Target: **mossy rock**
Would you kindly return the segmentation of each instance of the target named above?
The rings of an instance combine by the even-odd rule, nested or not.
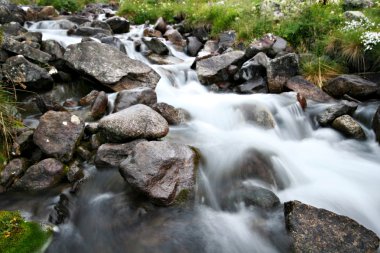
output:
[[[15,211],[0,211],[0,248],[2,253],[30,253],[39,252],[49,238],[52,233],[48,231],[44,231],[37,223],[25,221],[21,216],[19,212]]]

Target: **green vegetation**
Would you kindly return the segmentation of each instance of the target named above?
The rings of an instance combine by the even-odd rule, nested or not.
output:
[[[43,231],[37,223],[24,221],[19,212],[11,211],[0,211],[0,248],[2,253],[29,253],[38,252],[47,241],[50,236],[50,232]]]

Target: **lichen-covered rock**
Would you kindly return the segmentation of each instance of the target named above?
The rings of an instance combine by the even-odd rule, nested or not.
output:
[[[57,160],[53,158],[47,158],[32,166],[28,168],[23,176],[13,184],[12,188],[19,190],[32,191],[43,190],[55,186],[61,182],[65,177],[65,173],[64,164]]]
[[[90,77],[103,84],[108,86],[115,91],[119,91],[125,89],[129,89],[139,87],[149,87],[154,89],[160,78],[158,74],[151,68],[147,65],[139,61],[131,59],[125,54],[113,47],[102,43],[92,42],[86,42],[72,45],[67,48],[63,58],[69,63],[71,68]],[[95,54],[92,52],[98,52]]]
[[[345,252],[352,252],[375,253],[379,246],[379,239],[377,235],[348,217],[339,215],[324,209],[320,209],[309,205],[304,204],[298,201],[291,201],[284,204],[285,221],[286,227],[293,242],[293,252],[297,253],[312,252],[324,252],[328,253]]]
[[[28,32],[29,31],[18,23],[14,22],[10,23],[8,23],[1,25],[0,26],[0,27],[5,35],[9,35],[16,36],[24,34]]]
[[[357,140],[362,140],[366,138],[365,134],[362,128],[359,123],[354,120],[351,116],[347,115],[342,115],[334,120],[332,123],[332,127],[339,131],[346,136],[350,138],[359,139]]]
[[[133,105],[139,104],[143,104],[149,106],[151,106],[157,102],[157,97],[156,93],[153,89],[147,88],[141,87],[143,88],[138,88],[120,91],[117,96],[115,102],[114,112],[117,112],[127,108]]]
[[[120,164],[120,172],[126,181],[138,190],[145,194],[156,203],[162,205],[169,205],[179,198],[183,198],[190,194],[193,189],[195,181],[196,155],[194,151],[189,147],[185,145],[160,141],[154,141],[150,142],[140,142],[135,146],[131,155]]]
[[[166,136],[169,130],[167,121],[158,113],[146,105],[139,104],[127,108],[116,113],[114,113],[102,118],[99,122],[99,130],[106,139],[110,142],[123,142],[141,138],[144,139],[157,139]]]
[[[71,160],[73,156],[75,148],[82,136],[84,131],[84,122],[77,117],[68,112],[63,112],[49,111],[40,117],[40,122],[33,136],[34,142],[46,155],[56,158],[64,162],[67,162]]]

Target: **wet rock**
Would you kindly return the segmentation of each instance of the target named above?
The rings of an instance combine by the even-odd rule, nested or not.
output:
[[[8,35],[15,36],[21,35],[28,32],[29,31],[18,23],[14,22],[10,23],[7,23],[0,26],[4,34]]]
[[[139,61],[131,59],[125,54],[111,46],[100,43],[92,42],[87,42],[71,45],[67,49],[64,58],[69,64],[71,68],[90,77],[103,84],[108,86],[115,91],[119,91],[125,89],[129,89],[137,87],[148,87],[154,89],[160,78],[158,74],[151,68],[147,65]],[[98,52],[95,54],[92,52]]]
[[[307,107],[307,101],[305,97],[299,93],[297,93],[296,98],[301,107],[304,112]]]
[[[110,36],[112,35],[112,31],[100,28],[92,27],[79,27],[77,28],[73,28],[67,31],[68,36],[69,35],[82,36],[92,37],[99,34],[104,34],[108,36]]]
[[[165,118],[169,125],[177,125],[185,123],[190,117],[189,113],[183,109],[179,108],[176,108],[168,104],[164,103],[157,103],[151,107]]]
[[[291,201],[284,203],[285,222],[288,232],[293,241],[293,252],[368,252],[376,252],[379,245],[379,239],[375,233],[367,229],[353,220],[345,216],[338,215],[325,209],[321,209],[308,205],[302,203],[298,201]]]
[[[55,29],[66,30],[74,29],[78,27],[78,25],[77,24],[66,19],[62,19],[60,20],[56,20],[55,19],[53,28]],[[41,23],[37,25],[38,30],[39,29],[41,29],[43,25],[43,23]]]
[[[186,42],[183,38],[181,34],[175,29],[168,29],[164,34],[163,36],[168,40],[175,45],[180,47],[184,47],[186,46]]]
[[[106,20],[107,23],[111,28],[113,32],[113,33],[117,34],[128,33],[130,29],[130,22],[124,18],[115,16]]]
[[[148,60],[153,64],[166,65],[171,65],[183,63],[183,60],[180,59],[176,57],[169,55],[160,55],[152,53],[147,56]]]
[[[95,165],[99,168],[104,168],[108,169],[113,168],[118,168],[121,162],[131,155],[133,149],[136,145],[145,140],[136,140],[131,142],[120,144],[107,143],[100,146],[97,151],[95,159]]]
[[[372,129],[374,130],[377,142],[380,144],[380,108],[379,106],[373,118],[372,123]]]
[[[205,42],[203,49],[199,52],[199,56],[207,55],[211,55],[215,53],[218,49],[218,42],[215,40],[209,40]]]
[[[156,93],[153,89],[147,88],[134,88],[136,89],[124,90],[119,92],[116,98],[114,112],[117,112],[127,108],[133,105],[139,104],[143,104],[149,106],[151,106],[157,102],[157,97]]]
[[[98,130],[99,123],[95,122],[90,122],[92,123],[86,123],[85,129],[85,133],[90,134],[95,134],[99,131]]]
[[[169,49],[167,47],[160,39],[154,38],[150,39],[150,40],[143,38],[142,40],[148,48],[154,52],[155,53],[161,55],[166,55],[169,53]]]
[[[280,205],[280,201],[278,197],[271,191],[262,187],[253,185],[242,185],[236,188],[229,193],[227,199],[227,209],[231,210],[236,210],[236,209],[242,201],[246,206],[251,206],[258,207],[266,209],[270,209],[276,207]]]
[[[160,31],[163,35],[166,31],[166,29],[167,25],[165,21],[162,17],[159,17],[156,22],[154,26],[154,29]]]
[[[82,106],[90,105],[93,104],[93,103],[99,94],[99,91],[95,90],[92,90],[91,92],[84,97],[83,97],[79,100],[79,104]]]
[[[218,47],[221,48],[227,48],[231,47],[235,44],[237,36],[235,31],[226,31],[219,34],[219,38]]]
[[[107,44],[113,46],[122,52],[126,54],[127,53],[124,45],[120,39],[116,37],[112,36],[108,36],[100,39],[101,42],[105,44]]]
[[[346,114],[351,115],[354,113],[358,106],[358,104],[354,102],[351,102],[343,100],[341,103],[331,106],[324,111],[317,115],[317,120],[321,126],[326,126],[332,123],[336,118]]]
[[[354,98],[359,99],[366,99],[375,96],[379,89],[379,86],[375,83],[367,80],[355,75],[342,75],[330,80],[323,86],[323,90],[327,93],[333,97],[338,98],[342,97],[346,94]]]
[[[279,93],[283,91],[283,87],[290,78],[296,76],[299,72],[299,61],[298,56],[294,53],[290,53],[283,56],[274,59],[269,62],[267,68],[267,73],[268,91],[271,93]]]
[[[100,134],[92,134],[90,138],[90,142],[91,148],[92,150],[96,150],[101,146],[103,142],[101,137]]]
[[[251,58],[260,52],[267,53],[272,47],[276,40],[276,36],[275,36],[271,34],[266,34],[266,35],[259,39],[252,42],[247,48],[245,52],[245,56],[248,58]]]
[[[52,97],[46,96],[42,96],[36,95],[36,97],[31,101],[34,101],[36,104],[41,113],[45,113],[48,111],[66,111],[66,109],[61,105],[55,101]]]
[[[153,141],[151,142],[143,142],[139,143],[135,146],[131,155],[120,164],[120,172],[124,179],[135,188],[145,194],[156,203],[162,205],[169,205],[176,201],[182,201],[189,197],[193,189],[195,182],[196,156],[195,152],[189,147],[185,145],[160,141]]]
[[[79,167],[79,163],[76,161],[74,162],[73,162],[69,165],[67,175],[66,175],[69,182],[71,183],[76,182],[80,180],[84,177],[84,173],[82,169]]]
[[[25,43],[22,43],[15,40],[9,37],[4,37],[1,45],[3,49],[16,54],[22,55],[29,59],[43,63],[47,63],[51,60],[51,56],[48,54],[38,49],[36,49]]]
[[[105,30],[106,30],[112,33],[112,30],[109,24],[105,22],[99,20],[95,20],[89,23],[85,23],[80,26],[82,27],[86,27],[99,28]]]
[[[228,70],[229,65],[238,65],[242,60],[244,56],[244,52],[240,51],[231,52],[201,60],[196,63],[196,70],[199,79],[202,83],[206,84],[210,84],[225,81],[229,79]]]
[[[191,36],[187,38],[187,52],[189,56],[191,56],[195,57],[201,49],[203,46],[203,45],[195,36]]]
[[[15,156],[20,156],[30,152],[34,147],[33,138],[34,130],[32,129],[27,129],[18,134],[17,135],[12,146],[12,155]]]
[[[264,78],[260,76],[258,76],[238,86],[237,89],[238,92],[244,94],[262,93],[266,93],[267,91],[267,84]]]
[[[108,98],[107,94],[103,91],[99,92],[99,93],[91,107],[91,116],[95,119],[97,119],[103,116],[107,111],[108,102]]]
[[[24,173],[28,167],[28,163],[26,159],[24,158],[18,158],[10,161],[4,168],[0,173],[0,184],[6,189],[10,187],[16,179],[20,178]]]
[[[76,148],[76,153],[80,159],[81,158],[84,162],[85,161],[89,162],[90,161],[92,157],[92,153],[88,150],[88,148],[82,145],[81,145]]]
[[[366,137],[364,132],[362,128],[359,123],[354,120],[351,116],[347,115],[343,115],[335,119],[332,123],[332,127],[339,131],[346,136],[350,138],[361,140],[365,139]]]
[[[263,128],[268,129],[274,128],[275,124],[275,121],[273,116],[271,112],[265,108],[260,106],[253,105],[247,104],[243,104],[236,108],[238,110],[242,113],[243,116],[246,121],[254,124]]]
[[[44,190],[52,187],[57,185],[64,179],[65,175],[64,165],[59,161],[53,158],[49,158],[43,160],[36,164],[28,168],[23,176],[13,184],[12,188],[19,190],[31,191]]]
[[[10,54],[6,51],[2,49],[0,49],[0,65],[1,63],[5,63],[5,62],[10,56]],[[2,77],[1,68],[0,70],[0,74],[1,76],[0,80],[2,80],[3,76]]]
[[[65,50],[57,41],[53,40],[46,40],[41,43],[41,50],[47,53],[52,56],[51,60],[53,60],[62,59],[64,55],[65,51]]]
[[[167,121],[158,113],[146,105],[138,104],[118,112],[102,118],[99,122],[99,129],[105,138],[110,142],[123,142],[141,138],[146,139],[157,139],[166,136],[169,130]]]
[[[34,90],[40,90],[42,89],[47,90],[51,88],[54,81],[52,77],[49,74],[47,70],[42,68],[37,65],[30,62],[20,55],[8,58],[3,66],[3,72],[6,77],[11,80],[15,83],[20,83],[26,85],[27,88]]]
[[[70,202],[68,196],[64,194],[60,194],[58,203],[55,205],[53,211],[50,213],[49,218],[48,217],[50,223],[57,225],[63,224],[64,223],[69,219],[70,215],[70,211],[69,206]]]
[[[76,146],[80,140],[83,134],[84,128],[84,124],[77,116],[73,115],[68,112],[61,112],[49,111],[40,117],[40,122],[34,134],[34,142],[46,155],[54,157],[65,162],[69,161],[72,159],[74,151]]]
[[[301,95],[307,99],[313,100],[319,102],[327,102],[333,100],[333,98],[331,97],[322,90],[312,83],[308,81],[301,76],[296,76],[291,78],[286,82],[285,87],[290,90],[301,94]]]

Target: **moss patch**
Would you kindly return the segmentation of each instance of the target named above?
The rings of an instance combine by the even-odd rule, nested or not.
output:
[[[0,211],[0,248],[2,253],[29,253],[38,252],[46,242],[50,236],[50,232],[44,231],[41,228],[37,223],[33,222],[28,222],[24,220],[21,216],[19,212],[15,211]]]

